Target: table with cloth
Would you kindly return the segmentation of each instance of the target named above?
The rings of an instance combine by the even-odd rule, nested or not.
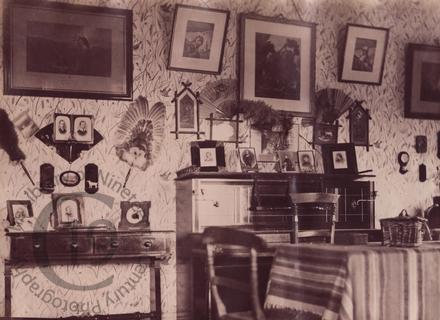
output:
[[[440,319],[440,242],[424,242],[421,246],[410,248],[387,247],[375,244],[352,246],[317,244],[282,244],[277,247],[270,275],[265,304],[265,309],[288,309],[314,314],[325,320],[378,320],[401,319],[436,320]]]

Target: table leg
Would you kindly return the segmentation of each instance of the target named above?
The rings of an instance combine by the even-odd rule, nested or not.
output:
[[[11,307],[12,301],[12,292],[11,283],[12,269],[10,263],[7,261],[5,261],[4,279],[5,291],[5,318],[6,320],[10,320],[12,315]]]
[[[162,316],[161,305],[161,292],[160,269],[160,261],[156,260],[150,261],[150,312],[154,313],[154,319],[161,320]]]

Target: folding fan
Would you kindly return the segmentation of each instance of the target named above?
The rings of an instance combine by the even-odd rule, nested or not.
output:
[[[316,93],[316,102],[317,114],[316,121],[324,123],[332,123],[338,119],[341,115],[354,105],[355,101],[342,91],[343,90],[331,88],[328,88],[320,90]]]
[[[200,111],[200,118],[204,118],[209,117],[209,114],[212,113],[219,116],[223,118],[231,118],[234,114],[234,110],[231,109],[235,106],[237,95],[237,80],[231,79],[222,79],[213,81],[206,84],[206,85],[200,93],[200,99],[202,100],[203,106]]]

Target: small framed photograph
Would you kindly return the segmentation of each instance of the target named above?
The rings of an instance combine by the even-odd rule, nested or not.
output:
[[[298,167],[297,152],[289,150],[279,150],[281,151],[277,151],[278,158],[279,160],[279,164],[282,172],[294,172],[298,171]]]
[[[238,149],[238,153],[242,172],[257,172],[258,170],[258,166],[257,159],[255,151],[255,148],[249,147],[241,147],[239,148]]]
[[[141,229],[148,230],[150,225],[149,218],[149,210],[151,206],[151,201],[143,201],[139,202],[121,201],[120,205],[121,207],[121,219],[118,228],[124,230],[132,230]]]
[[[198,129],[198,110],[199,102],[195,95],[186,94],[180,99],[176,102],[177,106],[177,115],[176,113],[177,121],[177,127],[179,132],[196,132]]]
[[[195,166],[200,168],[200,171],[218,171],[226,166],[225,163],[225,152],[223,143],[218,141],[210,140],[203,141],[195,141],[191,142],[191,164]]]
[[[93,144],[93,117],[91,116],[76,116],[73,120],[73,137],[74,141],[81,143]]]
[[[357,161],[355,151],[355,146],[351,143],[342,143],[340,144],[330,144],[322,146],[322,155],[323,159],[324,171],[327,174],[358,174]]]
[[[37,1],[22,0],[20,1],[9,1],[5,11],[4,55],[5,75],[4,93],[14,95],[43,96],[96,99],[132,100],[132,81],[133,77],[132,66],[133,51],[132,46],[132,10],[61,3],[41,0]]]
[[[168,69],[215,74],[220,74],[221,69],[226,31],[230,12],[225,10],[211,9],[191,6],[178,4],[175,11],[172,36],[170,52],[169,56]]]
[[[240,99],[255,100],[262,100],[275,109],[289,112],[299,117],[313,117],[315,112],[314,108],[316,24],[312,23],[267,17],[251,14],[245,14],[241,16],[240,74]]]
[[[25,219],[33,217],[32,205],[30,200],[7,200],[7,220],[11,226],[15,226],[15,225],[19,226],[23,225]]]
[[[57,143],[67,142],[71,143],[94,144],[94,137],[93,116],[89,115],[82,115],[60,114],[56,113],[54,116],[53,135],[53,141]]]
[[[298,156],[299,168],[301,172],[305,172],[310,173],[316,172],[315,166],[314,153],[312,150],[305,150],[303,151],[298,151]]]
[[[54,229],[71,228],[77,227],[82,225],[82,217],[84,213],[84,201],[83,197],[81,193],[70,193],[68,194],[52,194],[52,202],[54,215],[53,219],[53,223]]]
[[[407,45],[406,54],[406,63],[405,80],[406,84],[405,91],[405,110],[404,114],[405,118],[434,119],[440,119],[440,89],[438,85],[440,78],[440,47],[411,43]]]
[[[323,123],[315,123],[313,127],[313,144],[319,145],[328,144],[335,144],[337,143],[338,135],[338,125],[329,124]]]
[[[353,24],[347,24],[345,43],[339,77],[339,81],[344,82],[349,82],[369,84],[380,85],[382,81],[388,39],[389,29],[385,28],[375,27]]]
[[[348,117],[349,121],[349,128],[350,142],[357,146],[365,146],[368,152],[369,144],[369,122],[371,119],[368,109],[364,109],[360,103],[357,103],[354,107],[350,109]]]

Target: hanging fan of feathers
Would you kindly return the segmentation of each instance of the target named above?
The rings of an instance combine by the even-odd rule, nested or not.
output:
[[[152,108],[149,108],[147,98],[140,96],[131,104],[120,122],[116,134],[116,143],[115,145],[116,153],[120,160],[128,163],[130,167],[124,182],[124,188],[126,184],[133,167],[136,167],[143,171],[153,164],[160,152],[164,136],[166,109],[164,104],[160,102],[154,104]]]
[[[325,89],[319,90],[316,94],[315,102],[317,111],[316,116],[316,122],[323,123],[333,124],[338,118],[355,104],[355,101],[340,89],[327,88]]]

